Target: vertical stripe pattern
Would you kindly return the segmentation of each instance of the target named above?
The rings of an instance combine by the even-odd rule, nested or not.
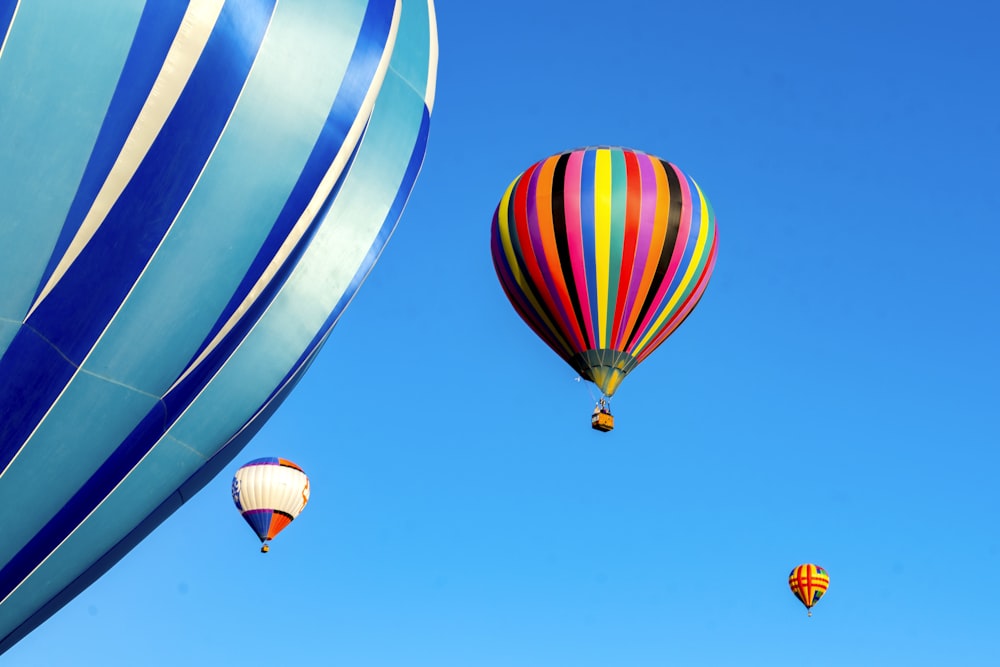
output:
[[[57,22],[48,3],[0,2],[0,294],[0,526],[0,652],[4,651],[97,578],[232,460],[301,378],[385,247],[413,187],[425,155],[436,83],[437,41],[432,0],[121,0],[115,3],[66,3]],[[270,537],[291,519],[287,508],[272,507],[254,519]]]
[[[513,306],[535,333],[586,379],[595,382],[604,394],[611,397],[624,377],[659,346],[687,318],[702,297],[714,267],[717,248],[716,215],[698,185],[671,163],[638,151],[612,147],[594,147],[554,155],[531,166],[511,183],[493,215],[491,244],[494,266],[504,291]]]

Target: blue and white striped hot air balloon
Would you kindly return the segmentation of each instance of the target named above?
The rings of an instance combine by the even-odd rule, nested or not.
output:
[[[296,383],[373,265],[394,227],[422,164],[435,88],[437,45],[432,0],[118,0],[110,2],[0,0],[0,527],[0,652],[7,649],[101,575],[233,459]]]

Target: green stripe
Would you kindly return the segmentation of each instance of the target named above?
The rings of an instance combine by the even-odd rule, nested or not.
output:
[[[613,335],[613,326],[619,281],[621,276],[621,269],[625,232],[625,220],[628,195],[628,186],[627,171],[624,153],[621,149],[610,150],[611,164],[611,234],[609,252],[608,308],[606,315],[606,330],[608,334],[607,342],[609,346]]]

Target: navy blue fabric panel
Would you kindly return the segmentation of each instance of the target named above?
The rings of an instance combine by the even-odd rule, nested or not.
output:
[[[0,0],[0,48],[2,48],[8,34],[16,8],[18,4],[18,0]]]
[[[256,283],[288,236],[305,209],[340,149],[360,109],[385,49],[390,30],[394,5],[392,1],[370,2],[362,22],[358,40],[339,90],[321,132],[297,181],[273,227],[236,291],[205,341],[211,341],[236,310]],[[276,280],[266,294],[257,302],[263,307],[270,302],[282,281]],[[282,270],[286,274],[295,263],[300,250],[295,255]],[[355,146],[351,161],[358,150]],[[339,189],[343,174],[335,189]],[[343,173],[349,172],[349,165]]]
[[[76,368],[61,355],[48,343],[27,327],[22,326],[17,332],[0,360],[0,405],[4,406],[3,417],[0,421],[0,471],[5,470],[26,440],[45,415],[53,402],[73,376]]]
[[[145,5],[128,55],[93,150],[40,285],[39,291],[47,281],[78,230],[114,164],[159,74],[188,6],[187,0],[159,0]]]
[[[273,510],[269,509],[248,510],[241,515],[262,542],[266,539],[273,514]]]
[[[226,5],[183,92],[144,160],[97,232],[51,293],[43,300],[28,321],[71,360],[80,364],[124,299],[169,228],[194,185],[229,118],[264,35],[275,0],[230,0]],[[238,33],[236,27],[254,17],[253,32]]]

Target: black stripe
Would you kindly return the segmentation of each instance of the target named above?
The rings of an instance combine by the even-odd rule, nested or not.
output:
[[[666,174],[668,184],[670,200],[667,222],[667,231],[661,248],[656,270],[643,304],[636,319],[635,328],[630,332],[623,349],[629,348],[640,331],[639,326],[650,308],[662,283],[673,256],[679,229],[682,207],[681,190],[678,176],[670,164],[663,160],[659,160]]]
[[[570,157],[570,153],[565,153],[559,157],[554,169],[552,199],[552,217],[554,232],[562,274],[572,303],[574,315],[584,340],[584,349],[593,349],[597,344],[589,339],[586,325],[583,319],[581,305],[575,282],[567,237],[564,195],[564,188],[565,174]]]

